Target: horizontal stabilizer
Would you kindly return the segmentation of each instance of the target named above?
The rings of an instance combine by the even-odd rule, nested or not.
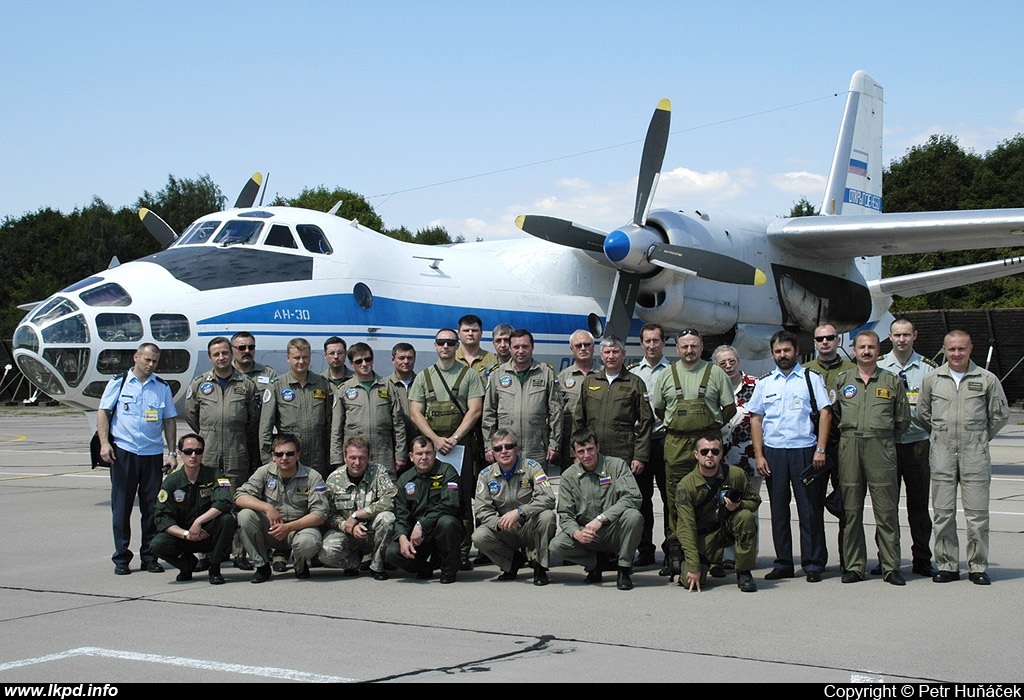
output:
[[[1006,259],[898,276],[870,282],[869,287],[872,292],[905,297],[929,293],[991,279],[995,279],[1024,272],[1024,257],[1014,257]]]

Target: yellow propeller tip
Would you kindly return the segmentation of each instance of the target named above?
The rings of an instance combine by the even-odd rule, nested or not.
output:
[[[144,207],[139,209],[138,213],[140,220],[144,220],[146,216],[150,213],[150,209]]]
[[[671,111],[671,101],[667,98],[662,98],[657,105],[657,109],[667,111]]]
[[[755,273],[754,280],[754,285],[757,286],[763,285],[767,280],[765,273],[758,269],[757,269]]]
[[[522,229],[526,216],[524,215],[518,215],[515,220],[515,224],[518,228]]]

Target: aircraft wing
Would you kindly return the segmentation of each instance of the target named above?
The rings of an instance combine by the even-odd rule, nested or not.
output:
[[[1016,257],[1005,259],[885,278],[869,282],[868,285],[872,292],[905,297],[929,293],[945,289],[1024,272],[1024,258]]]
[[[854,257],[958,250],[1024,246],[1024,208],[1002,209],[803,217],[776,220],[769,224],[767,235],[774,244],[805,257],[825,260]]]

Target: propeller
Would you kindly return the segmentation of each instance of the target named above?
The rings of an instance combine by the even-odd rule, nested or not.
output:
[[[663,164],[670,128],[671,102],[663,98],[655,109],[645,139],[641,160],[633,217],[631,222],[609,233],[554,217],[531,215],[522,215],[516,218],[516,225],[526,233],[550,242],[594,253],[601,252],[618,269],[611,294],[603,336],[627,338],[642,278],[659,267],[672,269],[680,273],[731,284],[760,285],[766,281],[766,275],[754,266],[722,254],[696,248],[665,243],[659,233],[647,227],[646,223]]]
[[[256,171],[246,183],[238,196],[233,208],[248,208],[253,206],[263,180],[262,174]]]

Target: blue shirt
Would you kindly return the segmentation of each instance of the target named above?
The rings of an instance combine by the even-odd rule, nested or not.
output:
[[[177,416],[170,387],[152,375],[144,383],[139,380],[133,371],[129,371],[123,385],[120,377],[111,378],[98,405],[101,410],[114,411],[110,429],[111,441],[126,451],[139,455],[163,455],[163,420]]]
[[[878,367],[891,371],[903,380],[911,412],[911,425],[896,442],[903,444],[907,444],[929,439],[928,432],[917,419],[917,401],[924,375],[936,368],[918,353],[914,351],[909,358],[906,366],[901,366],[893,351],[878,360]]]
[[[817,445],[817,435],[813,424],[810,419],[811,405],[805,374],[807,370],[797,363],[787,376],[777,367],[769,374],[759,379],[750,400],[745,405],[751,413],[763,416],[764,444],[775,449],[791,449],[811,447]],[[811,371],[810,382],[814,392],[815,401],[819,411],[832,405],[822,378],[818,373]]]

